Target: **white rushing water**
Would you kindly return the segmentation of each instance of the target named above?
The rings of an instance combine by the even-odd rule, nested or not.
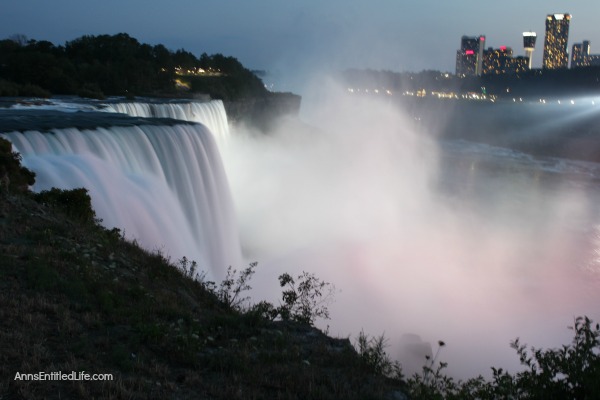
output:
[[[229,135],[229,127],[223,103],[220,99],[206,102],[188,102],[166,103],[132,102],[112,103],[106,105],[106,111],[122,113],[132,116],[138,117],[155,118],[171,118],[181,120],[201,123],[208,127],[211,132],[215,135],[219,143],[225,143]]]
[[[203,125],[174,125],[97,128],[93,130],[57,129],[43,133],[34,131],[9,133],[5,135],[23,157],[24,164],[36,172],[35,191],[56,187],[65,189],[84,187],[90,191],[94,209],[106,227],[120,227],[130,239],[135,239],[147,249],[160,251],[175,259],[186,256],[199,262],[199,267],[219,278],[229,265],[238,266],[241,260],[237,227],[226,176],[223,169],[220,155],[212,135]]]

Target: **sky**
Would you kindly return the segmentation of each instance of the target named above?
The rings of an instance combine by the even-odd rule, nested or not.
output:
[[[522,31],[535,31],[538,35],[537,49],[534,53],[534,67],[541,67],[546,14],[569,13],[573,16],[570,29],[569,50],[574,43],[590,39],[593,53],[600,53],[600,2],[596,0],[505,0],[501,1],[479,0],[422,0],[418,1],[396,0],[306,0],[293,2],[284,0],[184,0],[157,1],[147,0],[3,0],[0,4],[0,39],[21,33],[31,39],[50,41],[57,45],[84,35],[127,33],[144,43],[161,44],[172,50],[183,48],[197,55],[220,53],[237,58],[248,68],[267,71],[274,75],[286,77],[303,76],[314,70],[353,68],[383,69],[398,72],[430,69],[451,72],[455,71],[455,56],[462,36],[486,35],[488,47],[512,46],[515,55],[523,55]],[[280,79],[281,85],[285,86],[286,79]]]

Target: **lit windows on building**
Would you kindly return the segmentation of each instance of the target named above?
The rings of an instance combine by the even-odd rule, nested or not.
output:
[[[597,55],[590,55],[589,58],[589,65],[592,66],[600,66],[600,54],[595,54]]]
[[[513,57],[513,52],[510,47],[502,46],[497,49],[490,48],[484,51],[483,60],[483,75],[490,75],[513,74],[523,72],[529,69],[529,58],[520,56],[518,57]]]
[[[530,69],[530,59],[529,57],[517,56],[512,59],[512,68],[514,72],[512,73],[521,73],[526,71]]]
[[[571,68],[576,68],[594,66],[600,66],[600,54],[590,54],[591,48],[590,41],[583,41],[582,43],[578,43],[574,44],[572,48],[571,61]]]
[[[485,44],[485,38],[484,34],[476,37],[461,36],[461,48],[457,51],[456,60],[456,74],[459,76],[478,76],[482,74],[483,56],[483,51]]]
[[[567,46],[569,30],[569,26],[571,18],[571,14],[552,14],[547,15],[546,24],[546,30],[544,46],[543,61],[543,67],[546,69],[554,69],[567,68],[569,59],[568,56]]]
[[[590,45],[589,41],[583,41],[582,43],[578,43],[574,44],[572,48],[571,61],[571,68],[585,67],[590,65],[590,58],[589,60],[590,52]]]

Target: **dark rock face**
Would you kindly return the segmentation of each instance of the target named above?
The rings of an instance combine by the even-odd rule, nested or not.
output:
[[[224,101],[224,105],[226,110],[229,121],[233,123],[244,123],[264,131],[269,129],[279,118],[289,116],[297,116],[299,112],[301,103],[301,97],[291,93],[272,93],[265,97],[244,98],[233,101]]]

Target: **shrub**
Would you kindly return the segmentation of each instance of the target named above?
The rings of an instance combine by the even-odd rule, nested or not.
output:
[[[206,273],[197,271],[197,261],[191,261],[184,257],[178,262],[178,267],[184,275],[199,282],[207,291],[215,295],[217,299],[230,308],[240,311],[245,311],[252,308],[244,307],[244,303],[248,302],[250,298],[248,296],[242,297],[243,292],[251,290],[249,282],[255,272],[257,263],[252,261],[246,269],[239,272],[231,267],[228,267],[227,274],[224,280],[218,285],[214,282],[206,279]]]
[[[19,96],[30,97],[51,98],[51,93],[47,90],[37,85],[29,83],[25,84],[20,86],[19,89]]]
[[[105,96],[104,94],[97,84],[89,83],[85,83],[77,92],[78,96],[84,98],[89,98],[93,99],[104,100]]]
[[[216,291],[217,297],[227,306],[237,310],[243,310],[244,308],[243,304],[249,300],[249,297],[242,297],[240,296],[242,292],[252,290],[248,283],[255,272],[255,270],[257,263],[253,262],[245,269],[239,272],[231,267],[228,267],[226,278],[222,281]]]
[[[564,345],[560,348],[543,350],[532,347],[530,353],[526,350],[526,345],[520,343],[518,338],[510,344],[515,349],[523,365],[527,367],[526,371],[516,374],[516,380],[520,395],[529,398],[564,398],[591,399],[600,397],[600,324],[595,324],[587,317],[577,317],[573,326],[568,328],[574,331],[574,337],[570,345]]]
[[[35,173],[26,168],[21,165],[22,158],[20,154],[12,150],[12,143],[6,139],[0,138],[0,178],[4,178],[5,173],[9,180],[9,191],[27,191],[31,185],[35,184]]]
[[[34,198],[37,202],[48,204],[59,209],[68,216],[84,223],[97,223],[96,216],[91,204],[91,199],[86,188],[80,188],[69,190],[65,190],[53,188],[52,189],[35,194]]]
[[[526,369],[513,375],[503,370],[492,367],[493,377],[491,381],[486,381],[481,376],[465,381],[455,381],[443,373],[447,363],[440,363],[437,369],[433,370],[433,363],[425,366],[423,376],[416,375],[408,380],[408,392],[415,398],[443,399],[600,399],[600,324],[595,324],[587,317],[578,317],[570,329],[574,331],[574,338],[570,344],[557,349],[538,349],[533,347],[528,351],[526,345],[522,344],[518,338],[511,343],[511,347],[515,349],[522,364]]]
[[[335,288],[332,284],[322,281],[313,274],[305,272],[297,277],[298,282],[290,275],[286,273],[279,276],[280,287],[285,288],[282,293],[282,299],[283,303],[277,309],[279,316],[284,320],[291,320],[308,324],[313,325],[316,318],[320,318],[329,319],[329,312],[327,306],[332,300]]]
[[[6,96],[11,97],[15,97],[19,95],[19,87],[16,83],[0,79],[0,96],[4,97]]]
[[[198,266],[196,261],[187,259],[184,255],[184,257],[178,261],[177,266],[183,275],[191,279],[199,281],[203,284],[205,274],[199,273],[198,270]]]
[[[316,318],[329,319],[329,312],[327,306],[332,300],[335,288],[332,284],[322,281],[313,274],[304,272],[295,279],[289,274],[285,273],[279,276],[280,287],[284,288],[282,295],[282,303],[277,307],[265,300],[249,306],[250,297],[241,294],[252,289],[249,282],[254,274],[258,263],[254,262],[249,264],[247,268],[238,272],[230,266],[227,271],[225,279],[218,285],[214,282],[206,279],[206,273],[198,271],[196,262],[183,257],[176,265],[184,275],[199,282],[207,291],[213,294],[225,305],[230,308],[272,321],[278,318],[285,321],[289,320],[307,324],[313,325]]]
[[[397,379],[402,380],[402,371],[399,362],[391,360],[385,350],[387,346],[387,340],[383,334],[378,337],[370,337],[361,330],[356,343],[357,351],[361,360],[366,367],[373,372]]]

